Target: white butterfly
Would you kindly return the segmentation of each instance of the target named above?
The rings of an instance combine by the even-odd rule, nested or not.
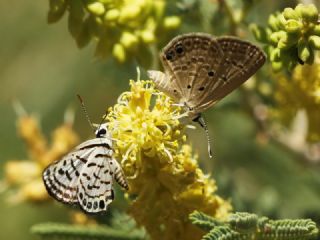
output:
[[[124,174],[118,162],[113,157],[112,141],[109,133],[108,133],[106,124],[102,124],[95,132],[96,138],[86,141],[79,145],[71,152],[58,161],[51,164],[43,171],[43,180],[47,190],[50,195],[59,201],[65,203],[79,205],[84,212],[88,213],[97,213],[107,211],[107,207],[114,199],[113,183],[114,179],[122,188],[128,190],[128,184]]]

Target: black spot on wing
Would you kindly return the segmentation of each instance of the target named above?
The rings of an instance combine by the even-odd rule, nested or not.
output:
[[[104,209],[105,207],[105,202],[102,200],[100,200],[99,203],[99,207],[100,209]]]
[[[76,156],[77,159],[84,163],[88,162],[87,161],[87,160],[78,156]]]

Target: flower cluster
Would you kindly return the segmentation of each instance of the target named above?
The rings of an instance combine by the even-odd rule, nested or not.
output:
[[[30,201],[41,201],[48,200],[49,197],[42,181],[42,170],[50,163],[59,159],[73,148],[78,141],[78,136],[72,129],[72,124],[67,122],[54,130],[52,137],[52,142],[50,147],[47,146],[47,142],[41,131],[37,121],[34,117],[27,115],[19,117],[17,126],[19,134],[27,145],[29,153],[29,160],[9,160],[5,166],[5,180],[7,185],[11,187],[16,187],[17,191],[12,195],[11,200],[15,202],[20,202],[25,200]]]
[[[188,215],[195,209],[205,212],[210,215],[222,219],[227,216],[231,208],[230,204],[215,194],[217,188],[214,180],[204,174],[198,166],[197,157],[193,156],[190,145],[186,144],[186,137],[184,133],[184,126],[179,122],[180,108],[174,105],[170,98],[162,93],[155,91],[152,81],[130,81],[131,91],[125,92],[120,96],[116,105],[110,109],[107,117],[110,131],[115,142],[114,146],[117,159],[122,159],[122,166],[130,184],[129,197],[135,198],[130,207],[129,212],[139,224],[144,226],[153,239],[185,239],[198,239],[203,233],[193,226],[188,219]]]
[[[318,11],[314,4],[307,5],[299,4],[293,9],[291,8],[285,8],[283,12],[270,15],[268,23],[268,27],[265,28],[252,24],[251,29],[256,39],[262,43],[267,44],[265,48],[271,62],[273,70],[278,71],[282,69],[287,69],[290,71],[298,64],[305,64],[303,63],[312,64],[314,61],[314,51],[320,49],[320,24],[318,18]]]
[[[105,57],[111,54],[121,63],[125,62],[131,57],[137,57],[141,64],[146,64],[150,63],[150,59],[145,59],[146,55],[150,55],[149,47],[157,41],[159,41],[158,36],[165,36],[168,31],[175,29],[180,26],[180,18],[176,16],[165,16],[166,1],[162,0],[152,1],[154,0],[75,0],[50,0],[50,9],[48,15],[48,22],[53,23],[59,20],[67,10],[69,13],[69,30],[76,41],[79,47],[84,47],[93,39],[97,40],[96,57]]]
[[[285,76],[281,76],[278,80],[276,84],[275,100],[276,100],[277,107],[275,112],[277,117],[280,119],[283,124],[288,125],[294,118],[299,110],[305,110],[308,120],[307,142],[316,142],[320,141],[320,123],[319,125],[320,117],[320,64],[317,62],[309,67],[308,65],[302,66],[297,66],[294,70],[291,78],[289,79]]]

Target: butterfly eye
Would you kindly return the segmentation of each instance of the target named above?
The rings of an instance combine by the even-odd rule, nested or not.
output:
[[[201,87],[197,90],[202,91],[204,90],[204,89],[203,85],[202,87]]]
[[[188,85],[187,88],[190,89],[191,89],[191,85]]]
[[[100,129],[96,135],[98,136],[96,137],[99,137],[106,134],[106,129],[102,128],[103,129]]]

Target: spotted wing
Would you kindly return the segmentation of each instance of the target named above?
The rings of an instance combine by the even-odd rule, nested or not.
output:
[[[83,147],[91,145],[92,140],[88,140],[80,145],[74,150],[62,158],[62,159],[51,164],[44,170],[43,175],[43,180],[46,188],[49,194],[56,199],[61,202],[70,204],[74,204],[78,202],[77,196],[78,188],[78,180],[80,175],[83,170],[88,159],[94,151],[94,148],[85,148]]]
[[[179,98],[179,102],[186,102],[189,107],[192,107],[198,104],[199,99],[205,94],[205,88],[201,87],[209,80],[210,75],[217,72],[223,59],[223,53],[219,44],[214,37],[208,34],[200,33],[192,33],[178,36],[169,42],[160,55],[165,71],[168,76],[166,80],[169,82],[167,89],[174,86]],[[165,90],[166,94],[169,90]]]
[[[197,103],[194,109],[198,112],[201,112],[205,110],[216,102],[220,100],[235,89],[237,88],[248,79],[264,64],[266,57],[260,48],[248,42],[232,37],[222,37],[220,38],[216,38],[223,52],[223,59],[217,72],[214,72],[213,76],[207,76],[205,81],[197,81],[193,91],[194,92],[203,88],[205,93],[201,95],[194,93],[192,95],[197,97]]]
[[[123,171],[119,163],[114,159],[109,159],[109,165],[113,173],[113,179],[124,189],[128,190],[129,188],[128,183],[125,176]]]
[[[114,198],[113,185],[113,180],[117,181],[121,187],[128,190],[128,185],[125,177],[120,166],[116,160],[112,157],[113,151],[108,143],[101,142],[108,140],[105,138],[97,138],[94,150],[87,160],[87,162],[80,175],[79,179],[78,200],[81,208],[86,212],[91,213],[95,213],[107,211],[108,205],[112,202]]]
[[[81,144],[72,152],[67,155],[61,160],[53,163],[44,170],[43,177],[44,182],[49,194],[59,201],[71,204],[78,204],[85,212],[94,213],[103,212],[107,210],[107,206],[111,203],[114,198],[112,186],[114,178],[123,187],[127,189],[128,187],[127,183],[120,167],[116,160],[112,158],[111,140],[107,138],[94,138],[96,139],[89,140]]]

